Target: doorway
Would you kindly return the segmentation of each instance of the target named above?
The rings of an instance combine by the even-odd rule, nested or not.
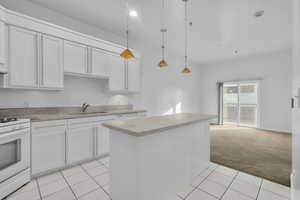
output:
[[[249,127],[255,127],[255,128],[259,127],[259,81],[253,81],[249,82],[233,82],[223,83],[222,94],[222,99],[221,106],[223,111],[222,114],[222,121],[224,125],[229,125]]]

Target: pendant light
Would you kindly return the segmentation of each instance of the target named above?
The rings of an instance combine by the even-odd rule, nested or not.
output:
[[[162,47],[161,45],[162,51],[162,59],[159,63],[158,66],[162,68],[164,67],[168,67],[169,66],[167,62],[165,60],[165,34],[167,33],[167,29],[165,23],[165,15],[166,11],[165,6],[165,0],[162,0],[162,27],[160,31],[162,35]]]
[[[189,0],[182,0],[185,4],[185,21],[184,19],[185,23],[185,58],[184,62],[185,64],[184,69],[180,72],[186,74],[191,73],[191,71],[188,66],[188,5],[187,5]]]
[[[128,4],[127,2],[126,11],[126,48],[120,55],[122,58],[127,59],[131,59],[135,58],[134,54],[132,52],[129,48],[129,13],[127,12],[128,10]]]

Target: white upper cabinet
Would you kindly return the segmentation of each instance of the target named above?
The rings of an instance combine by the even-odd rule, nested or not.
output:
[[[138,60],[136,59],[125,60],[121,58],[122,57],[115,55],[117,56],[111,56],[110,61],[110,71],[109,90],[110,92],[119,93],[117,92],[124,93],[136,93],[140,91],[140,65]]]
[[[88,48],[87,46],[72,42],[68,41],[64,41],[64,68],[65,72],[73,74],[86,74],[88,71]]]
[[[64,85],[63,70],[63,44],[61,39],[42,34],[18,27],[10,26],[9,28],[8,61],[8,75],[5,76],[5,87],[12,88],[35,89],[49,89],[53,90],[62,89]]]
[[[7,40],[5,39],[6,35],[6,30],[4,22],[0,21],[0,72],[7,72],[7,69],[5,63],[6,65],[6,52],[5,54],[6,46],[6,42]]]
[[[135,93],[140,91],[140,72],[138,60],[126,61],[118,55],[124,50],[123,46],[69,29],[21,14],[6,9],[2,9],[0,4],[0,87],[7,88],[29,89],[52,90],[61,90],[64,86],[64,74],[68,75],[100,79],[109,79],[108,92],[119,93]],[[134,53],[139,57],[138,51]]]
[[[109,58],[110,77],[109,82],[109,91],[114,92],[118,92],[125,91],[126,89],[126,82],[125,75],[126,71],[125,68],[126,68],[124,59],[117,55],[111,55]]]
[[[16,87],[31,87],[33,88],[38,87],[38,67],[37,44],[37,33],[32,31],[27,30],[11,26],[9,29],[9,71],[8,73],[9,77],[8,81],[9,86]]]
[[[63,73],[64,75],[63,66],[63,42],[61,39],[45,35],[43,35],[42,38],[42,52],[41,50],[42,59],[40,69],[41,73],[40,84],[41,87],[50,88],[60,88],[62,89],[64,85],[64,78]]]
[[[95,48],[91,48],[91,60],[90,73],[95,76],[103,77],[104,78],[108,78],[110,73],[109,66],[109,57],[108,53],[102,50]]]
[[[131,59],[127,61],[127,87],[129,92],[139,92],[140,90],[140,84],[141,86],[140,79],[141,75],[140,70],[140,64],[139,60],[135,59]]]

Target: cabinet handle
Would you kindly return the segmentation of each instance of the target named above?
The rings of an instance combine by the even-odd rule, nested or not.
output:
[[[88,73],[93,73],[92,58],[93,58],[92,49],[93,48],[89,48],[88,53]]]
[[[44,48],[43,50],[44,46],[44,42],[43,37],[42,35],[40,38],[40,45],[41,43],[40,47],[41,45],[40,50],[40,73],[41,85],[44,86],[44,54],[43,56],[44,52]]]
[[[88,47],[84,47],[87,49],[85,49],[86,57],[85,55],[86,62],[85,60],[86,66],[86,73],[89,73],[89,51]]]
[[[36,60],[35,66],[36,64],[35,68],[36,66],[35,79],[35,83],[37,87],[39,83],[39,77],[38,79],[39,75],[39,61],[40,63],[39,58],[40,60],[39,55],[39,47],[40,49],[39,44],[39,38],[37,34],[36,37],[36,43],[35,41],[36,45],[36,50],[34,51],[36,51],[35,55],[36,57],[35,62]]]
[[[94,145],[94,156],[97,156],[98,154],[98,129],[96,126],[94,129],[94,136],[95,140]]]

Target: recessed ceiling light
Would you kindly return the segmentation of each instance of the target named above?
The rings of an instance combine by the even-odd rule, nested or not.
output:
[[[133,17],[137,17],[138,15],[137,11],[133,10],[132,9],[129,13],[130,16]]]

